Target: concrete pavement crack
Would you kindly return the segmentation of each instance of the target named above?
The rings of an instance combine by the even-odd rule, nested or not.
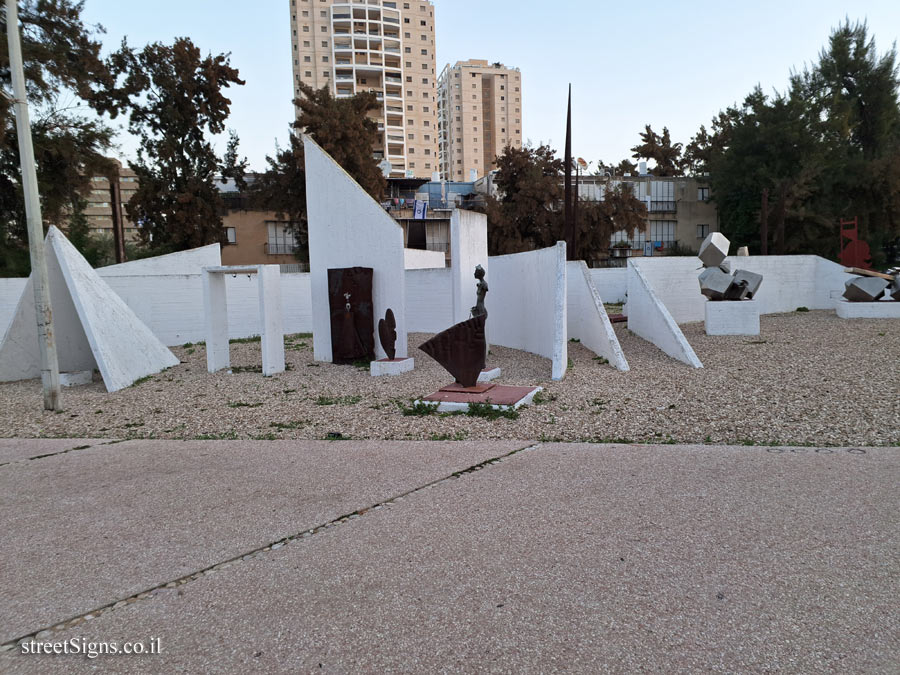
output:
[[[0,463],[0,467],[42,459],[77,451],[119,443],[127,439],[119,439],[115,440],[110,440],[100,443],[76,446],[68,449],[50,453],[46,453],[29,457],[25,457],[7,462]]]
[[[468,467],[393,496],[387,499],[338,517],[319,525],[279,539],[179,578],[158,584],[145,590],[122,599],[118,599],[79,615],[74,616],[53,625],[42,628],[0,644],[0,653],[11,651],[18,644],[23,641],[48,639],[55,633],[140,601],[151,599],[159,592],[178,587],[205,576],[282,548],[286,545],[307,539],[319,533],[363,516],[368,512],[378,510],[404,500],[406,497],[481,470],[492,465],[505,461],[519,454],[539,448],[542,443],[536,442],[474,464]],[[62,454],[73,449],[51,454]]]

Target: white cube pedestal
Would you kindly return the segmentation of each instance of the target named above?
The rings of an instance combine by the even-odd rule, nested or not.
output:
[[[384,359],[370,362],[370,376],[389,376],[398,375],[414,370],[414,358],[408,357],[390,360]]]
[[[705,305],[705,327],[707,335],[760,335],[759,309],[757,302],[752,300],[743,301],[708,301]]]
[[[836,302],[836,311],[838,316],[845,319],[864,318],[891,318],[900,319],[900,301],[852,302],[844,300],[840,300]]]

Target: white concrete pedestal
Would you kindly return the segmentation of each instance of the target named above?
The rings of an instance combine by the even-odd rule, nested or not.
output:
[[[383,359],[370,362],[370,376],[393,376],[414,370],[414,358],[410,357],[405,358],[389,359]]]
[[[836,302],[836,311],[838,316],[843,319],[866,318],[891,318],[900,319],[900,301],[852,302],[844,300],[840,300]]]
[[[480,383],[491,381],[497,378],[501,375],[501,371],[500,367],[488,367],[481,371],[476,381]]]
[[[705,327],[707,335],[760,335],[759,309],[757,301],[750,300],[742,301],[708,301],[705,305]]]

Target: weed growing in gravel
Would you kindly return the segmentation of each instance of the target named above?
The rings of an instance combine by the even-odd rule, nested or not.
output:
[[[328,405],[347,405],[345,406],[354,405],[360,402],[362,397],[358,395],[339,397],[330,397],[321,395],[316,399],[315,404],[323,406]]]
[[[131,387],[135,387],[148,381],[152,381],[154,375],[149,375],[139,378],[132,383]]]
[[[370,370],[370,361],[363,359],[354,361],[352,365],[356,368],[360,370],[366,371]]]
[[[242,402],[239,401],[235,402],[230,402],[226,405],[231,408],[243,408],[241,407],[254,408],[260,407],[264,404],[262,402],[250,403]]]
[[[270,433],[256,435],[252,437],[255,440],[276,440],[279,438],[275,434],[270,432]]]
[[[298,421],[282,422],[271,422],[270,427],[282,430],[297,429],[310,424],[310,420],[296,420]]]
[[[467,410],[462,414],[472,417],[479,417],[491,420],[496,420],[502,418],[512,419],[513,420],[518,419],[519,415],[518,411],[510,407],[494,408],[489,401],[484,403],[469,402]]]
[[[542,391],[538,391],[533,397],[532,401],[535,405],[539,405],[543,404],[557,400],[557,396],[554,394],[546,394]]]
[[[580,339],[575,338],[571,338],[569,341],[573,343],[580,343]]]
[[[425,416],[437,413],[438,403],[433,404],[420,401],[416,401],[410,406],[406,406],[400,401],[395,401],[404,416]]]
[[[799,307],[794,311],[799,312],[808,312],[810,311],[809,308],[805,307],[806,306],[802,306],[800,307]]]
[[[452,434],[440,434],[434,433],[430,435],[429,439],[433,441],[460,441],[465,440],[468,436],[468,431],[462,430]]]
[[[235,374],[247,372],[258,373],[262,373],[262,365],[256,365],[254,366],[232,366],[231,369],[232,373]]]
[[[597,363],[602,365],[609,364],[609,360],[607,358],[599,356],[596,356],[592,358]]]
[[[261,341],[261,337],[258,335],[244,338],[240,338],[230,339],[229,342],[231,344],[241,344],[256,343]]]
[[[232,430],[231,431],[209,434],[201,434],[194,437],[194,440],[238,440],[238,434]]]
[[[570,369],[574,369],[574,362],[570,356],[567,361],[567,369],[572,370]]]

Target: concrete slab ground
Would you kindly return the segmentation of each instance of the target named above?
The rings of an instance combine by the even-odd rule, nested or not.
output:
[[[34,439],[0,438],[0,465],[19,460],[40,456],[68,451],[85,446],[91,446],[109,443],[111,439],[80,439],[74,438],[52,439]]]
[[[0,607],[0,643],[53,624],[237,556],[361,508],[369,506],[523,445],[519,442],[463,443],[313,442],[141,441],[105,445],[0,467],[0,521],[3,525],[0,565],[3,592]],[[41,441],[48,448],[62,448],[60,443]],[[27,444],[37,453],[37,441]]]
[[[900,561],[900,512],[896,487],[900,481],[900,449],[538,444],[503,460],[447,480],[274,550],[111,611],[52,634],[52,640],[160,641],[162,654],[150,656],[24,656],[18,646],[0,655],[2,672],[429,672],[433,671],[572,672],[895,672],[900,659]],[[72,566],[67,584],[89,581],[84,568]],[[138,504],[119,501],[117,514],[125,515]],[[265,467],[274,454],[257,443]],[[464,444],[446,443],[437,447],[452,454]],[[249,477],[231,473],[233,490]],[[357,466],[350,455],[340,456],[347,470]],[[98,555],[111,544],[93,539]],[[322,472],[319,479],[329,485],[336,475]],[[210,528],[223,528],[203,513]],[[249,469],[252,482],[263,470]],[[390,446],[402,456],[405,444]]]

